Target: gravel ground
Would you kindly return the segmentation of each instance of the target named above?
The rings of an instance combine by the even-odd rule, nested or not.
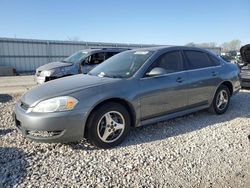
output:
[[[37,143],[27,139],[22,138],[20,134],[15,130],[11,115],[13,107],[20,95],[0,95],[0,187],[77,187],[81,186],[98,187],[215,187],[250,187],[250,141],[248,137],[250,133],[250,91],[244,90],[237,95],[233,97],[227,113],[221,116],[213,115],[205,111],[200,112],[172,120],[166,122],[134,129],[124,143],[118,147],[108,150],[102,150],[94,148],[85,141],[71,144],[45,144]]]

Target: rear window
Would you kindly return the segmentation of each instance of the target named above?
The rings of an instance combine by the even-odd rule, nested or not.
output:
[[[212,55],[208,55],[210,60],[212,61],[213,66],[217,66],[220,65],[220,60],[214,56]]]
[[[184,51],[184,53],[188,61],[187,69],[196,69],[209,67],[219,65],[219,63],[217,59],[203,52],[197,51]]]

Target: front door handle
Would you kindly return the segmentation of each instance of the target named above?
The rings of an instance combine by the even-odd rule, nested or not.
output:
[[[185,80],[184,79],[180,77],[179,76],[176,80],[176,82],[181,83]]]
[[[212,71],[212,76],[214,77],[218,75],[219,74],[215,71]]]

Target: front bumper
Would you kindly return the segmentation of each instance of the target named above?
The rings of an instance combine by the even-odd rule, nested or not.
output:
[[[35,112],[26,113],[26,110],[21,107],[18,102],[15,107],[13,115],[16,125],[17,130],[22,133],[23,136],[37,141],[44,142],[50,142],[48,143],[57,142],[63,143],[75,141],[82,139],[84,135],[85,124],[86,120],[86,116],[84,113],[77,111],[60,112],[48,113],[33,113]]]

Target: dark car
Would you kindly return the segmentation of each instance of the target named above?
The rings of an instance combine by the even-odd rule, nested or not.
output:
[[[241,86],[247,88],[249,88],[250,86],[250,44],[243,46],[240,50],[241,56],[241,60],[242,60],[240,64],[241,70],[241,74],[240,72],[241,78]]]
[[[86,73],[88,72],[97,65],[101,63],[105,60],[115,55],[129,49],[121,48],[103,48],[101,49],[87,49],[79,51],[59,62],[52,62],[44,65],[38,68],[37,67],[36,74],[35,73],[37,83],[41,84],[48,81],[67,76],[69,76],[82,73]]]
[[[85,137],[95,145],[102,148],[107,148],[115,146],[122,142],[128,134],[131,127],[137,127],[142,125],[151,124],[205,109],[209,109],[217,114],[224,114],[228,108],[231,96],[240,90],[239,68],[236,64],[228,63],[209,51],[197,48],[185,47],[156,47],[151,48],[130,50],[118,54],[110,58],[90,71],[87,75],[76,75],[52,81],[34,88],[24,94],[20,100],[16,105],[14,110],[16,126],[23,136],[39,141],[48,142],[67,142],[79,140]]]

